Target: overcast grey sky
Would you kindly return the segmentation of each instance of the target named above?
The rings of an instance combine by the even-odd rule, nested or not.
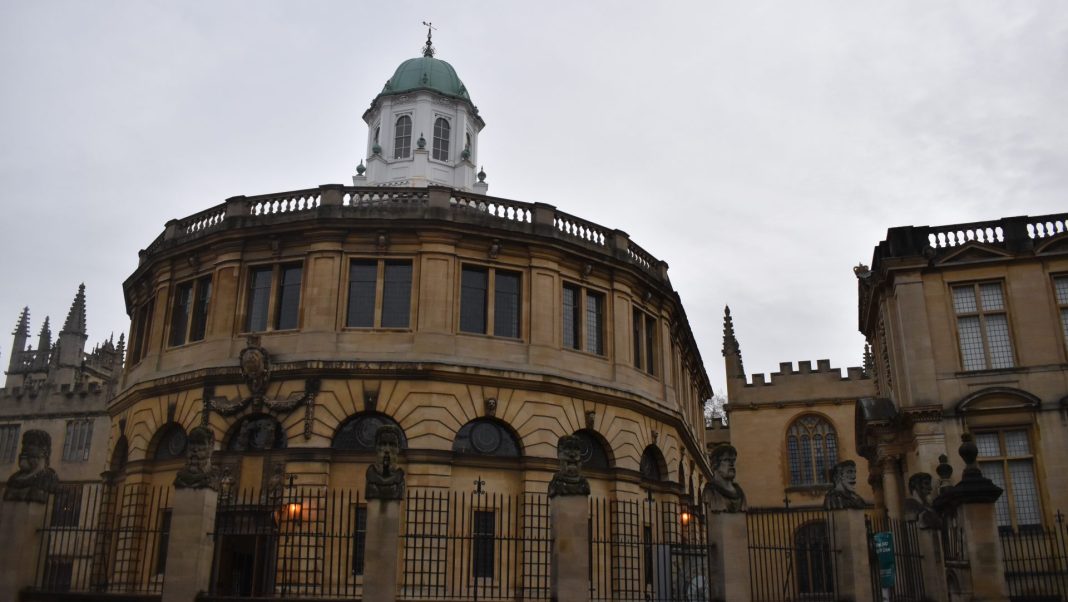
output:
[[[0,326],[7,335],[23,305],[31,306],[33,338],[47,313],[57,333],[80,281],[87,285],[90,345],[128,328],[121,288],[143,249],[166,223],[240,194],[253,195],[350,181],[366,142],[362,113],[400,62],[419,54],[425,33],[419,22],[433,20],[438,57],[454,65],[487,123],[479,143],[492,195],[553,204],[570,213],[623,231],[656,256],[669,262],[716,392],[725,392],[720,346],[723,305],[730,304],[748,371],[772,372],[780,361],[829,358],[836,367],[861,364],[863,338],[857,333],[854,264],[867,262],[889,226],[955,223],[1068,210],[1068,6],[1063,2],[550,2],[199,2],[3,0],[0,4],[0,283]],[[3,337],[0,364],[7,366],[10,337]]]

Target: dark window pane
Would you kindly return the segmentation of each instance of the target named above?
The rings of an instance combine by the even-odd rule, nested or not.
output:
[[[450,125],[446,119],[439,118],[435,121],[433,141],[433,158],[438,160],[447,161],[449,157]]]
[[[494,555],[495,511],[474,511],[473,521],[472,562],[472,576],[478,578],[494,578]]]
[[[604,355],[603,325],[604,303],[604,296],[599,293],[587,292],[586,305],[586,350],[600,355]]]
[[[158,576],[164,573],[167,560],[167,555],[172,516],[172,510],[168,508],[161,511],[160,526],[160,530],[157,536],[156,565],[155,572]]]
[[[410,312],[412,277],[412,263],[407,261],[387,261],[385,265],[381,326],[385,328],[408,328],[410,319]]]
[[[517,273],[497,271],[495,275],[494,326],[494,336],[518,338],[520,334],[519,324],[520,316],[520,275]]]
[[[460,329],[463,332],[486,334],[486,316],[487,270],[479,268],[466,267],[462,269],[461,290],[461,306]]]
[[[183,345],[186,341],[186,332],[193,295],[193,283],[189,282],[178,285],[175,290],[174,302],[172,314],[170,345],[174,346]]]
[[[374,327],[374,318],[377,270],[377,260],[358,260],[350,263],[347,319],[346,326],[351,327]]]
[[[196,288],[196,294],[193,311],[192,322],[189,338],[190,341],[198,341],[204,338],[206,330],[206,324],[212,289],[212,282],[210,277],[199,279]]]
[[[565,285],[563,289],[563,343],[565,348],[580,349],[580,332],[579,328],[580,322],[579,288],[569,285]]]
[[[402,116],[396,121],[394,148],[394,158],[405,158],[409,157],[411,148],[411,131],[412,123],[410,117],[406,116]]]
[[[253,332],[267,330],[267,315],[270,296],[272,269],[271,267],[253,269],[250,273],[250,284],[247,316],[246,331]]]
[[[632,310],[632,326],[633,356],[634,366],[639,369],[642,368],[642,328],[644,321],[644,314],[638,309]]]
[[[645,368],[648,373],[655,375],[656,371],[655,352],[656,324],[656,319],[651,316],[646,315],[645,318]]]
[[[294,266],[285,266],[281,268],[281,283],[279,289],[276,328],[280,330],[298,328],[298,316],[302,271],[302,266],[296,265]]]
[[[54,527],[77,527],[79,523],[82,500],[82,485],[60,485],[56,490],[52,508],[50,525]]]
[[[364,575],[364,570],[365,550],[367,523],[367,510],[365,506],[357,506],[355,509],[355,532],[353,538],[352,563],[352,572],[356,575]]]

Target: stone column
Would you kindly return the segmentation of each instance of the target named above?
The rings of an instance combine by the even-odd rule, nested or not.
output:
[[[214,544],[211,534],[214,530],[218,493],[210,488],[193,489],[187,488],[176,488],[172,510],[162,602],[187,602],[194,599],[199,591],[209,591],[214,550]]]
[[[402,437],[398,427],[391,425],[381,425],[375,432],[376,462],[369,467],[366,474],[367,524],[365,539],[365,549],[369,551],[364,560],[363,600],[379,602],[394,602],[397,598],[397,571],[399,551],[400,521],[400,507],[405,488],[405,471],[396,465]]]
[[[0,600],[18,600],[18,591],[33,586],[37,571],[37,562],[40,551],[41,539],[38,529],[44,526],[46,503],[31,501],[9,501],[5,499],[0,505],[0,540],[3,544],[0,548]]]
[[[177,474],[174,482],[175,492],[170,525],[162,602],[185,602],[194,599],[199,591],[210,591],[212,566],[214,554],[214,542],[211,535],[213,531],[218,499],[216,477],[210,465],[215,436],[209,426],[201,425],[193,428],[188,437],[186,464]]]
[[[832,512],[833,534],[835,546],[840,552],[837,559],[836,572],[839,599],[855,602],[874,602],[871,581],[871,572],[867,531],[865,523],[865,511],[857,508],[844,508]]]
[[[976,461],[978,450],[970,433],[963,433],[959,453],[966,465],[959,483],[944,490],[934,501],[935,508],[944,513],[955,510],[965,533],[965,549],[969,563],[971,600],[987,602],[1009,602],[1002,552],[995,513],[995,503],[1004,491],[983,475]]]
[[[728,513],[722,512],[710,514],[708,520],[709,543],[712,548],[713,560],[711,568],[710,582],[712,601],[750,600],[750,570],[747,527],[747,515],[743,513]]]
[[[590,598],[589,527],[589,483],[580,475],[581,457],[581,443],[576,436],[566,435],[559,439],[557,449],[561,467],[548,486],[552,547],[550,561],[550,598],[555,602],[588,602]]]
[[[18,593],[21,589],[33,586],[37,571],[37,562],[42,539],[37,529],[43,528],[48,498],[56,489],[58,479],[54,470],[50,468],[51,437],[47,432],[39,430],[28,430],[23,433],[18,461],[19,469],[8,478],[0,508],[0,600],[18,601]]]

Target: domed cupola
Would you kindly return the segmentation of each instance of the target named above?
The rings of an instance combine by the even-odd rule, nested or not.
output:
[[[362,117],[369,127],[366,149],[366,173],[362,172],[353,177],[354,185],[401,186],[420,186],[439,185],[482,193],[486,192],[488,185],[477,179],[478,135],[485,125],[464,84],[448,62],[436,58],[429,29],[422,57],[409,59],[400,64]]]

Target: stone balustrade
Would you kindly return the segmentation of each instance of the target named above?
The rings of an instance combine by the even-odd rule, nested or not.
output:
[[[626,261],[657,280],[667,282],[666,264],[629,239],[625,232],[614,230],[569,214],[543,203],[528,203],[442,188],[364,187],[325,185],[317,188],[264,195],[232,197],[225,202],[183,218],[169,221],[164,232],[140,253],[142,263],[158,251],[231,227],[261,226],[275,219],[287,221],[328,218],[389,218],[396,217],[441,219],[444,215],[450,221],[494,227],[495,224],[510,231],[519,230],[568,242]]]

